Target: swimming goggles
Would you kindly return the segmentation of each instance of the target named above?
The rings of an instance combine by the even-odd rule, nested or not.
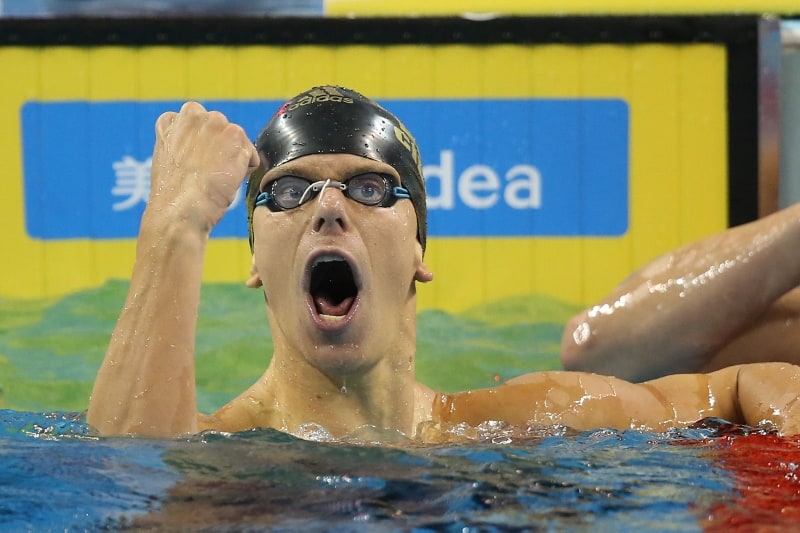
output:
[[[321,193],[328,187],[341,190],[345,196],[363,205],[372,206],[388,207],[394,204],[397,199],[410,199],[409,191],[405,188],[393,185],[387,177],[376,173],[367,173],[354,176],[343,182],[328,180],[314,182],[295,176],[282,176],[272,181],[268,186],[268,190],[262,192],[257,195],[255,206],[265,206],[275,212],[288,210],[296,208],[306,203],[318,195],[321,202],[322,197]]]

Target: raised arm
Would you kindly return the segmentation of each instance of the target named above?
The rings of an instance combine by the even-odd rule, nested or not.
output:
[[[800,318],[800,299],[787,296],[777,309],[775,303],[800,283],[800,205],[795,205],[757,221],[731,229],[671,252],[655,260],[634,274],[602,301],[573,318],[566,326],[562,341],[562,363],[566,369],[602,373],[637,381],[677,372],[691,372],[724,366],[711,361],[724,351],[724,364],[783,358],[787,350],[786,319]],[[761,349],[750,355],[746,350],[755,345]]]
[[[204,256],[210,232],[227,210],[244,178],[258,163],[258,156],[243,130],[217,112],[207,112],[199,103],[185,103],[179,113],[164,113],[156,123],[156,140],[152,162],[150,199],[142,218],[129,292],[95,382],[86,420],[102,434],[139,434],[155,436],[172,436],[195,432],[198,424],[194,362],[195,336]]]
[[[703,418],[712,417],[755,426],[763,422],[771,422],[784,435],[800,433],[800,366],[780,363],[762,363],[729,367],[707,374],[672,375],[638,384],[607,376],[575,372],[541,372],[520,376],[499,387],[449,395],[440,395],[434,403],[434,420],[454,424],[465,422],[473,426],[488,420],[501,420],[517,426],[562,424],[577,430],[607,428],[663,431],[672,427],[685,427]]]

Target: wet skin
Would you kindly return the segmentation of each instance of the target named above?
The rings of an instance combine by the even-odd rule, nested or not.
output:
[[[364,425],[436,442],[447,424],[502,420],[517,424],[565,424],[580,430],[601,427],[656,429],[685,425],[708,415],[754,424],[767,419],[789,434],[797,430],[796,395],[800,368],[791,365],[767,364],[728,368],[711,374],[671,376],[636,385],[611,377],[575,372],[546,372],[524,375],[496,388],[448,395],[435,392],[414,380],[416,283],[431,281],[432,275],[425,266],[412,204],[405,199],[388,208],[365,206],[345,197],[339,188],[327,188],[312,201],[292,211],[276,212],[258,206],[253,215],[254,251],[249,287],[263,287],[275,348],[269,368],[250,388],[210,417],[198,414],[195,400],[194,347],[204,253],[211,229],[224,214],[242,181],[259,163],[242,129],[195,103],[187,103],[179,113],[167,113],[157,121],[150,201],[142,220],[130,290],[90,399],[87,421],[102,434],[134,434],[169,437],[207,429],[233,431],[266,426],[293,433],[307,424],[321,425],[334,437],[348,435]],[[342,181],[365,172],[384,173],[403,183],[390,165],[349,154],[307,155],[270,170],[264,183],[288,173],[316,180]],[[345,261],[349,268],[325,271],[350,288],[337,293],[314,276],[318,265]]]
[[[570,320],[564,331],[562,346],[562,362],[567,369],[611,374],[638,381],[673,373],[710,371],[736,364],[776,361],[800,364],[800,330],[797,326],[800,315],[800,219],[800,204],[796,204],[768,216],[685,245],[651,261],[625,280],[606,297]]]
[[[413,433],[416,410],[430,410],[430,391],[414,382],[416,283],[433,279],[423,263],[421,246],[416,238],[416,219],[411,201],[402,200],[389,207],[366,206],[346,197],[338,188],[326,188],[316,198],[292,210],[273,212],[263,206],[256,208],[253,217],[254,240],[253,272],[249,286],[263,285],[275,348],[268,370],[256,384],[213,418],[220,423],[242,417],[242,421],[225,427],[264,425],[291,430],[304,423],[320,424],[335,433],[363,425],[397,428],[408,434]],[[402,182],[393,168],[387,164],[348,154],[307,155],[270,170],[262,179],[262,189],[278,177],[289,175],[307,178],[309,182],[329,180],[342,182],[353,176],[369,173],[388,174],[398,183]],[[334,260],[346,262],[349,268],[339,269],[337,283],[355,288],[341,300],[322,291],[312,291],[317,268],[325,268]]]
[[[384,362],[394,368],[407,367],[411,362],[407,356],[398,360],[396,353],[413,351],[414,326],[404,319],[414,314],[415,280],[428,281],[430,276],[423,262],[421,247],[417,241],[415,215],[410,201],[402,200],[387,208],[363,205],[347,197],[339,189],[327,188],[319,196],[295,209],[273,212],[265,207],[256,207],[254,215],[254,274],[263,280],[268,309],[277,327],[273,334],[282,348],[272,356],[282,358],[284,349],[302,358],[307,364],[333,378],[357,375]],[[400,179],[390,165],[349,154],[307,155],[271,170],[262,181],[267,184],[278,176],[291,175],[317,180],[344,181],[353,176],[370,173],[391,175],[399,184]],[[321,259],[333,264],[333,259],[344,261],[350,267],[335,281],[344,286],[352,278],[355,292],[340,309],[334,297],[328,297],[322,291],[311,294],[311,275]]]

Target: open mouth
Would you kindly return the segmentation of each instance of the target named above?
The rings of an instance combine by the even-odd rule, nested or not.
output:
[[[314,308],[319,317],[327,321],[336,321],[344,319],[352,310],[358,295],[358,289],[353,271],[349,263],[343,258],[337,255],[326,255],[318,256],[312,263],[310,276],[309,291]]]

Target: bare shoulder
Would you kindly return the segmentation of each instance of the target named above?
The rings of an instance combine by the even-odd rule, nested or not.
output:
[[[199,415],[198,426],[201,431],[206,430],[233,432],[242,431],[259,427],[272,427],[272,413],[271,403],[265,400],[260,380],[258,382],[214,413],[210,415]]]

